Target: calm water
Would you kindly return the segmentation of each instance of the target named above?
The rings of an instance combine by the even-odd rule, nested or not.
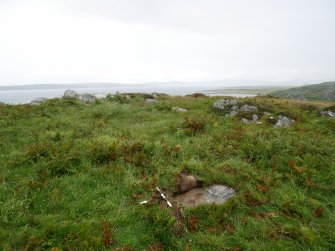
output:
[[[119,87],[121,86],[115,87],[83,88],[71,88],[79,93],[85,93],[100,94],[107,93],[126,92],[143,92],[150,93],[154,92],[165,93],[171,95],[181,95],[181,96],[198,92],[203,93],[210,96],[219,95],[224,95],[238,97],[247,97],[256,96],[253,94],[234,94],[216,93],[214,94],[199,90],[199,87],[185,86],[176,87],[176,86],[161,87],[153,86],[126,86]],[[33,100],[40,97],[49,98],[54,98],[61,97],[66,89],[41,89],[39,90],[14,90],[0,91],[0,102],[11,104],[22,104],[29,103]]]

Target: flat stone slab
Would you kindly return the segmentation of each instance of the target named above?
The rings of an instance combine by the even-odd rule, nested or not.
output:
[[[201,204],[222,204],[226,202],[226,201],[234,196],[235,190],[232,188],[222,185],[210,185],[212,186],[201,188],[195,188],[183,194],[176,196],[173,200],[178,203],[186,207],[195,207]]]

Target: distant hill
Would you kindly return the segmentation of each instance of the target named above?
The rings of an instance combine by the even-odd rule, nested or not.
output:
[[[308,100],[320,100],[335,101],[335,82],[326,82],[324,83],[309,85],[282,90],[272,92],[270,95],[280,97],[291,98],[295,99]]]

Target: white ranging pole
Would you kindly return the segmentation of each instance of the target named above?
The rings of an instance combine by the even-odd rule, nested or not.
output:
[[[161,197],[165,200],[168,205],[168,206],[172,208],[172,204],[170,202],[166,197],[161,191],[158,186],[157,188],[156,186],[156,190],[160,193]]]

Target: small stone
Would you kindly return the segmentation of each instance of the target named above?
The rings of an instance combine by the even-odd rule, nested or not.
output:
[[[258,120],[259,119],[258,115],[254,114],[253,113],[252,118],[254,122]]]
[[[188,110],[184,108],[177,107],[173,107],[172,110],[178,112],[187,112]]]

